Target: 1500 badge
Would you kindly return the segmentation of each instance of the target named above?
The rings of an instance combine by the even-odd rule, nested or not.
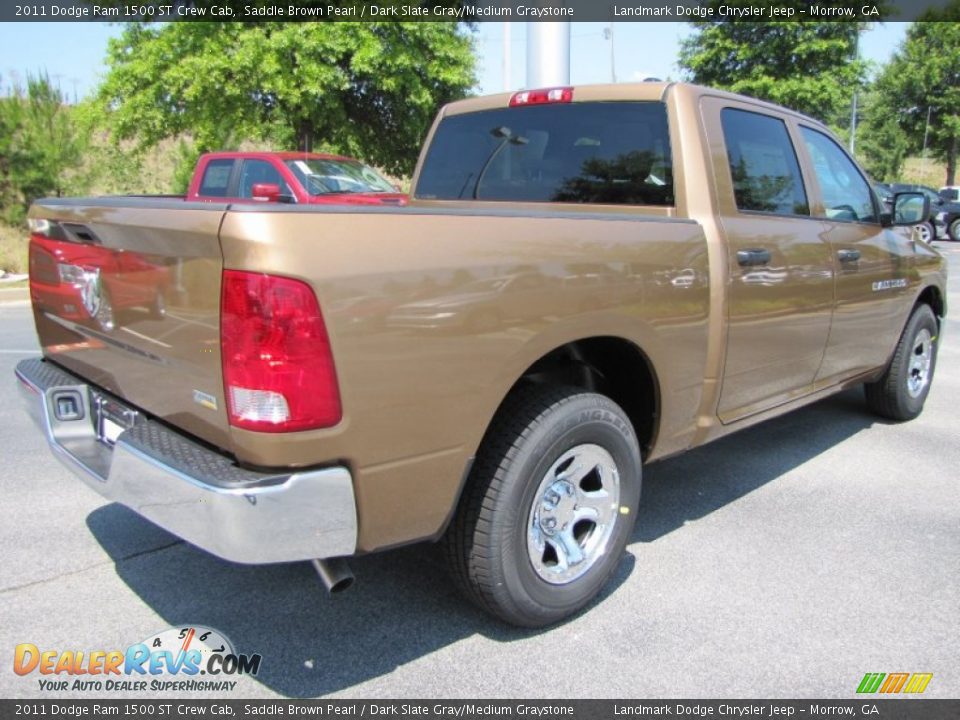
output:
[[[872,285],[872,289],[874,292],[899,288],[907,287],[907,280],[904,278],[876,281]]]

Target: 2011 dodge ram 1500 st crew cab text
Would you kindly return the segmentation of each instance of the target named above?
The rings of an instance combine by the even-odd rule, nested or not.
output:
[[[459,101],[441,109],[421,154],[407,208],[196,202],[130,197],[43,200],[31,209],[34,250],[31,284],[56,281],[77,286],[83,305],[69,313],[34,296],[34,316],[44,356],[17,365],[19,384],[55,455],[100,493],[211,553],[242,564],[312,560],[328,587],[337,590],[352,579],[345,558],[427,539],[443,541],[455,580],[480,607],[513,624],[541,627],[569,616],[589,603],[615,570],[634,529],[643,466],[858,384],[865,384],[867,406],[887,419],[908,420],[919,414],[929,391],[945,304],[946,269],[941,255],[900,227],[924,220],[929,204],[919,194],[899,194],[887,214],[860,169],[825,127],[799,114],[752,99],[684,84],[646,83],[535,90]],[[115,280],[139,289],[131,302],[103,319],[104,289]],[[56,244],[78,244],[92,248],[77,268],[57,268]],[[150,313],[153,294],[163,294],[165,314]]]

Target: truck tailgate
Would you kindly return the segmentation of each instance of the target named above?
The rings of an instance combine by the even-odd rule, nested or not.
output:
[[[38,336],[45,357],[131,404],[218,447],[230,448],[220,357],[219,314],[222,261],[218,232],[227,205],[129,197],[41,200],[31,209],[30,288]]]

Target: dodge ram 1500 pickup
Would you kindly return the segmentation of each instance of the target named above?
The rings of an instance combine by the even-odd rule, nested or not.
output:
[[[54,283],[76,286],[82,307],[65,308],[34,294],[34,315],[43,355],[17,365],[19,385],[54,454],[95,490],[212,554],[245,564],[311,560],[330,590],[352,581],[346,558],[419,541],[442,541],[457,585],[479,606],[511,623],[533,627],[551,624],[585,607],[615,571],[633,531],[644,465],[859,384],[869,409],[899,422],[919,415],[930,388],[945,303],[946,270],[942,256],[902,228],[926,219],[929,204],[919,194],[898,194],[886,212],[862,172],[828,130],[812,119],[757,100],[685,84],[645,83],[534,90],[459,101],[441,109],[420,155],[407,207],[362,207],[179,201],[138,197],[54,199],[37,202],[30,211],[34,251],[31,287]],[[101,312],[108,288],[138,287],[131,303]],[[58,246],[89,247],[65,268],[57,261]]]

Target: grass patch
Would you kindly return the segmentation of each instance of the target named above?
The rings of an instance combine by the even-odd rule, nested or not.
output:
[[[925,162],[921,157],[910,157],[905,160],[900,181],[906,183],[925,185],[937,189],[945,185],[946,175],[946,165],[928,157]]]
[[[28,271],[28,233],[26,227],[13,226],[0,222],[0,273],[4,271],[12,273],[24,273]]]

